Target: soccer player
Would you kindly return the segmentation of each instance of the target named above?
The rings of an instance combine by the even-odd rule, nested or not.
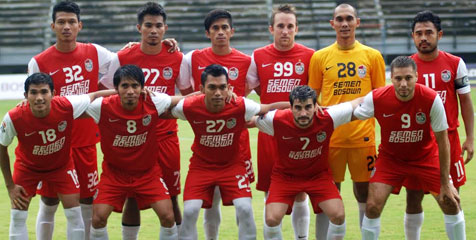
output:
[[[101,135],[101,148],[104,155],[101,178],[98,187],[98,194],[94,201],[93,207],[94,209],[90,239],[108,239],[106,226],[108,218],[112,211],[121,212],[126,198],[132,196],[136,199],[139,209],[153,208],[160,220],[161,225],[160,234],[160,239],[177,239],[177,230],[169,192],[162,178],[162,170],[157,161],[159,151],[150,151],[156,148],[157,142],[156,127],[159,116],[177,103],[181,97],[158,93],[148,96],[145,101],[140,92],[144,89],[144,75],[141,69],[134,65],[124,65],[115,72],[113,82],[118,94],[107,98],[99,98],[90,105],[87,112],[94,120],[98,124]]]
[[[186,76],[184,78],[181,69],[188,67],[181,52],[177,51],[171,53],[167,51],[172,47],[165,45],[162,40],[167,29],[166,20],[167,16],[163,6],[153,2],[149,2],[139,9],[137,17],[138,21],[137,28],[141,36],[140,44],[134,45],[130,48],[126,48],[118,52],[111,62],[108,73],[101,79],[101,83],[108,88],[114,88],[112,79],[114,73],[121,65],[132,64],[139,66],[145,74],[145,87],[154,92],[158,92],[165,93],[171,96],[175,96],[175,86],[185,95],[193,91],[190,81]],[[157,141],[158,161],[162,170],[162,175],[169,191],[174,209],[175,222],[178,228],[182,222],[180,209],[177,200],[177,196],[180,192],[180,155],[179,142],[177,134],[177,124],[175,119],[164,120],[158,122],[156,131],[157,137]],[[137,239],[140,223],[140,213],[133,198],[127,200],[124,210],[122,222],[123,239]]]
[[[381,127],[381,144],[379,148],[379,156],[370,181],[366,210],[362,225],[362,240],[378,239],[380,228],[380,215],[387,199],[391,193],[398,193],[403,183],[409,179],[414,179],[420,183],[421,190],[431,192],[434,196],[444,213],[447,236],[452,240],[459,239],[465,239],[465,223],[463,214],[460,210],[458,193],[449,179],[450,150],[447,132],[448,126],[444,107],[441,99],[435,91],[421,84],[416,84],[417,78],[417,67],[414,61],[409,57],[401,56],[393,60],[391,64],[391,71],[392,85],[375,90],[366,95],[362,104],[354,110],[354,115],[360,119],[367,119],[375,116]]]
[[[246,96],[250,91],[246,85],[246,75],[250,65],[251,60],[249,56],[231,47],[230,41],[234,33],[234,31],[231,14],[227,11],[222,9],[216,9],[209,12],[204,20],[205,34],[210,39],[211,47],[206,48],[199,50],[194,50],[186,54],[185,58],[189,66],[189,70],[188,74],[196,91],[198,91],[201,84],[201,75],[207,65],[218,64],[226,68],[231,81],[229,83],[232,91],[238,96]],[[216,188],[214,196],[212,208],[205,210],[204,217],[204,227],[206,239],[217,239],[219,227],[221,221],[220,202],[220,192]],[[254,174],[252,166],[251,155],[248,130],[246,128],[242,130],[240,143],[241,149],[240,151],[241,159],[245,162],[247,170],[247,175],[250,179],[250,183],[254,181]]]
[[[30,60],[28,67],[29,74],[40,72],[48,73],[53,78],[56,95],[61,96],[75,95],[94,92],[98,90],[99,74],[104,74],[107,70],[108,65],[113,54],[104,48],[95,44],[76,42],[77,36],[82,28],[82,23],[80,19],[80,9],[76,3],[68,1],[60,1],[53,8],[51,28],[56,35],[56,44],[50,47]],[[97,127],[93,120],[89,118],[74,120],[72,147],[72,156],[77,172],[80,185],[80,198],[81,208],[87,239],[89,235],[89,229],[92,213],[92,203],[98,181],[96,143],[100,140]],[[55,193],[49,189],[53,188],[48,184],[42,184],[38,192],[42,196],[36,225],[38,239],[52,239],[54,224],[54,216],[59,202]]]
[[[464,61],[460,58],[438,49],[438,42],[441,38],[443,34],[441,27],[441,21],[439,17],[430,11],[424,11],[417,14],[413,20],[412,27],[412,35],[415,46],[418,52],[411,56],[416,63],[418,68],[418,78],[417,83],[423,84],[435,90],[440,96],[444,105],[449,126],[448,131],[448,136],[450,144],[450,173],[453,184],[458,191],[460,186],[464,185],[466,179],[465,168],[464,164],[470,161],[474,153],[474,117],[467,69]],[[406,239],[419,239],[424,216],[421,203],[425,194],[421,191],[414,191],[416,181],[411,180],[406,182],[407,198],[407,207],[404,222]],[[466,139],[461,147],[457,129],[459,125],[458,118],[458,99],[459,99],[466,135]],[[464,152],[468,152],[465,161],[463,159]]]
[[[285,214],[291,210],[296,195],[300,192],[306,192],[310,197],[315,213],[321,209],[329,216],[331,223],[328,232],[329,239],[343,239],[345,235],[345,215],[343,203],[338,190],[333,181],[327,159],[330,137],[335,128],[351,120],[353,110],[363,98],[358,98],[349,103],[343,103],[326,109],[323,114],[317,114],[317,100],[315,91],[308,86],[297,86],[291,91],[289,98],[291,109],[271,111],[263,117],[255,119],[256,126],[262,131],[276,138],[279,157],[274,165],[269,193],[266,204],[266,223],[264,227],[264,233],[265,239],[282,239],[280,225]]]
[[[380,53],[376,50],[362,44],[355,39],[355,30],[361,24],[355,8],[347,4],[340,4],[335,8],[333,18],[330,22],[336,33],[336,42],[331,45],[316,52],[311,58],[309,74],[309,85],[316,90],[317,94],[321,96],[321,106],[328,106],[351,100],[365,95],[372,90],[385,85],[385,63]],[[368,191],[368,182],[375,163],[376,155],[375,145],[374,118],[364,121],[355,121],[344,125],[335,130],[330,142],[329,157],[329,163],[337,186],[340,191],[340,184],[344,181],[347,164],[349,169],[353,183],[354,195],[358,203],[360,224],[362,223]],[[322,223],[326,222],[322,217]],[[322,224],[320,219],[318,224]]]
[[[197,239],[196,222],[201,208],[211,208],[215,187],[219,188],[224,205],[235,205],[239,229],[239,239],[256,239],[256,230],[251,203],[251,191],[245,163],[240,156],[240,142],[242,130],[245,126],[245,122],[251,120],[252,116],[265,113],[272,108],[288,107],[290,105],[284,102],[268,105],[262,105],[238,96],[235,102],[225,103],[225,98],[231,94],[228,74],[224,67],[214,64],[206,67],[202,74],[200,90],[205,94],[181,100],[172,110],[172,115],[183,120],[188,120],[196,137],[192,146],[193,155],[190,160],[190,164],[184,191],[184,218],[179,234],[179,239]]]
[[[34,73],[25,80],[25,91],[24,95],[27,101],[25,105],[14,108],[5,115],[0,130],[0,165],[11,202],[11,217],[9,239],[28,239],[26,221],[31,198],[35,196],[37,187],[40,181],[52,184],[53,188],[51,189],[62,202],[67,220],[67,239],[84,239],[84,226],[79,205],[79,184],[73,162],[71,158],[71,149],[73,120],[82,115],[89,105],[96,97],[114,93],[110,90],[92,93],[87,95],[60,97],[55,97],[53,82],[50,76],[44,73]],[[15,152],[14,175],[11,174],[8,147],[16,135],[18,139],[18,144]]]
[[[254,50],[252,57],[252,62],[247,77],[249,87],[254,89],[260,96],[261,103],[267,104],[279,101],[288,101],[289,92],[296,86],[301,85],[307,85],[308,77],[309,62],[314,50],[295,42],[295,37],[298,32],[298,25],[295,6],[286,4],[274,9],[270,19],[269,30],[273,37],[274,41],[270,44],[261,48]],[[273,137],[262,132],[258,132],[258,176],[257,189],[265,192],[265,200],[269,189],[272,169],[275,161],[279,158],[278,152],[275,141]],[[292,216],[292,223],[296,239],[307,239],[309,230],[310,213],[306,194],[302,193],[297,195],[296,200],[293,205]]]

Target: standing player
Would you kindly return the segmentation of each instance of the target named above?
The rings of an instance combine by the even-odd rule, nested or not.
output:
[[[474,152],[474,116],[467,70],[464,61],[460,58],[438,49],[438,42],[441,38],[443,34],[441,27],[441,21],[439,17],[430,11],[424,11],[417,14],[414,19],[412,25],[412,35],[417,52],[412,57],[416,63],[418,68],[418,78],[417,83],[423,84],[435,90],[440,96],[445,107],[449,127],[448,132],[448,136],[450,143],[450,173],[453,184],[458,191],[460,186],[464,185],[466,177],[464,164],[470,161]],[[422,191],[414,191],[415,187],[415,181],[409,181],[405,184],[407,191],[407,206],[404,223],[405,227],[405,234],[407,239],[419,239],[424,216],[421,204],[424,194]],[[459,99],[463,119],[465,127],[466,139],[461,147],[457,129],[459,125],[458,118],[458,99]],[[466,162],[463,159],[463,152],[467,152]]]
[[[309,85],[316,90],[317,94],[321,96],[321,105],[330,106],[364,96],[373,89],[385,86],[385,63],[380,53],[376,50],[362,44],[355,39],[355,31],[360,23],[355,8],[347,4],[341,4],[335,8],[333,18],[330,22],[336,33],[336,42],[329,46],[314,53],[310,63],[309,80]],[[329,154],[329,163],[337,186],[340,191],[340,185],[345,176],[346,165],[348,165],[354,187],[354,195],[358,203],[360,224],[362,223],[368,191],[368,182],[376,159],[375,140],[375,123],[373,118],[365,121],[354,121],[336,129],[331,139]]]
[[[39,182],[49,183],[53,186],[52,190],[62,202],[67,220],[67,239],[84,239],[84,226],[79,205],[79,184],[73,162],[71,158],[71,148],[73,119],[78,118],[87,108],[90,102],[99,96],[113,93],[113,91],[96,92],[87,95],[60,97],[53,97],[54,93],[53,81],[50,76],[44,73],[34,73],[25,80],[25,96],[27,103],[23,106],[17,107],[11,110],[5,115],[0,130],[0,165],[12,204],[10,230],[9,235],[10,239],[28,239],[28,234],[26,224],[28,209],[31,199],[36,193],[36,188]],[[14,165],[14,173],[12,178],[8,148],[16,135],[18,139],[18,145],[15,151],[16,159]]]
[[[367,119],[375,116],[380,124],[382,142],[379,148],[379,157],[373,172],[370,184],[366,210],[362,225],[362,239],[378,239],[380,228],[380,215],[388,197],[392,192],[397,193],[405,181],[413,179],[421,183],[419,190],[428,191],[434,195],[444,214],[447,235],[451,240],[460,239],[465,239],[465,223],[463,214],[460,210],[458,193],[449,179],[450,152],[447,132],[448,126],[444,107],[441,99],[436,92],[420,84],[416,84],[417,78],[417,67],[414,61],[408,57],[400,56],[391,62],[391,76],[393,85],[375,90],[366,95],[363,102],[353,113],[358,119]]]
[[[185,58],[189,66],[189,75],[197,92],[201,83],[201,75],[207,65],[218,64],[227,69],[230,82],[231,90],[238,96],[246,96],[249,92],[246,83],[246,74],[249,68],[251,60],[249,56],[231,47],[230,40],[234,33],[231,14],[227,11],[222,9],[216,9],[209,12],[204,21],[205,32],[211,43],[211,47],[206,48],[199,50],[194,50],[186,54]],[[204,217],[204,227],[206,239],[217,239],[219,226],[221,221],[220,202],[220,192],[216,188],[214,196],[212,208],[205,210]],[[254,176],[251,159],[251,155],[249,143],[249,134],[246,128],[241,133],[240,148],[241,159],[246,163],[247,173],[251,183],[254,181]]]
[[[192,87],[189,79],[180,73],[184,71],[188,72],[186,63],[181,52],[176,51],[172,53],[168,52],[171,47],[165,45],[162,40],[167,29],[166,18],[166,13],[162,6],[156,3],[148,2],[138,12],[138,21],[137,28],[141,36],[141,42],[138,44],[120,51],[116,55],[111,62],[108,74],[100,80],[107,88],[114,88],[112,79],[114,73],[121,65],[132,64],[139,66],[145,74],[145,87],[154,92],[166,93],[170,96],[175,96],[175,86],[177,86],[183,95],[193,92]],[[177,124],[175,119],[159,121],[157,127],[157,139],[158,161],[162,170],[162,175],[169,191],[174,209],[175,222],[178,228],[181,223],[181,213],[177,200],[177,196],[180,192],[180,155],[179,142],[177,134]],[[137,239],[137,235],[140,227],[140,213],[133,198],[129,198],[125,206],[122,222],[123,234],[123,239]]]
[[[179,239],[197,239],[196,222],[201,208],[211,208],[215,188],[218,187],[222,197],[224,205],[235,205],[239,229],[239,239],[256,239],[256,230],[251,203],[251,191],[246,171],[246,166],[240,155],[240,142],[242,130],[245,126],[245,122],[250,120],[255,114],[264,114],[272,108],[289,106],[285,103],[277,103],[273,105],[261,105],[239,96],[233,103],[225,103],[225,98],[231,94],[228,73],[222,66],[214,64],[205,68],[201,78],[200,90],[204,95],[188,98],[181,101],[171,110],[174,116],[183,120],[188,120],[196,137],[192,146],[193,155],[191,159],[184,192],[184,217],[182,227],[180,228]]]
[[[68,1],[63,1],[56,4],[53,9],[51,28],[56,35],[56,44],[47,49],[30,60],[28,67],[29,74],[40,72],[48,73],[52,77],[57,95],[62,96],[76,95],[98,91],[98,74],[104,74],[113,55],[106,49],[95,44],[80,43],[76,41],[77,36],[82,27],[80,19],[80,9],[76,3]],[[81,189],[80,194],[81,209],[87,238],[92,214],[92,202],[98,181],[96,148],[96,144],[99,140],[98,129],[93,120],[87,119],[74,120],[72,147],[72,157],[76,168]],[[54,192],[49,189],[53,187],[43,183],[38,193],[42,195],[37,220],[37,233],[38,239],[52,239],[54,224],[54,216],[59,202]]]
[[[362,98],[354,100],[350,103],[345,103],[331,107],[322,114],[316,114],[317,104],[316,92],[308,86],[297,86],[291,91],[289,98],[291,109],[273,111],[260,118],[256,118],[256,125],[260,130],[276,138],[279,156],[274,165],[270,189],[266,205],[266,223],[264,229],[265,239],[282,239],[280,225],[285,214],[291,210],[296,195],[300,192],[306,192],[310,197],[315,212],[322,209],[329,217],[331,222],[328,234],[331,239],[343,239],[345,235],[345,215],[343,203],[338,190],[333,181],[327,159],[330,137],[335,128],[351,120],[353,110]]]
[[[140,92],[144,89],[144,75],[141,69],[134,65],[124,65],[115,72],[113,82],[118,94],[107,98],[101,98],[91,103],[87,112],[94,120],[98,124],[101,135],[101,148],[104,155],[101,178],[98,187],[98,194],[94,201],[94,209],[90,239],[108,239],[106,226],[108,218],[112,211],[121,212],[126,198],[134,195],[139,209],[153,208],[160,220],[161,225],[160,234],[160,239],[177,239],[177,231],[172,204],[168,190],[162,178],[162,171],[157,161],[158,151],[150,151],[156,148],[157,142],[156,127],[159,116],[177,103],[182,98],[159,93],[149,96],[145,101]]]
[[[285,4],[273,10],[270,20],[269,31],[273,36],[274,42],[264,47],[257,49],[253,52],[252,61],[247,77],[249,87],[254,89],[260,96],[261,102],[267,104],[279,101],[287,101],[289,93],[296,85],[307,85],[309,60],[315,51],[295,42],[295,37],[298,31],[296,12],[294,6]],[[278,152],[275,141],[273,137],[262,132],[258,132],[258,178],[257,189],[265,192],[265,200],[269,189],[272,169],[275,161],[279,158]],[[296,200],[293,205],[292,220],[296,239],[307,239],[308,235],[310,216],[306,194],[302,193],[297,195]]]

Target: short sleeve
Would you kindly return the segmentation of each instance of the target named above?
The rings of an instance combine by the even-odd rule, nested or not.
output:
[[[256,118],[255,122],[256,126],[260,131],[272,136],[274,136],[274,129],[273,122],[275,114],[277,110],[275,110],[268,112],[268,113],[257,118]]]
[[[72,95],[66,96],[66,98],[71,104],[73,108],[73,118],[75,119],[82,115],[87,109],[89,107],[90,103],[90,99],[89,95],[85,94],[81,94],[83,95]]]
[[[89,105],[89,106],[86,111],[88,115],[89,115],[93,118],[96,123],[99,123],[100,119],[102,102],[103,101],[103,97],[101,97],[96,99]]]
[[[334,125],[334,129],[341,125],[350,122],[352,117],[353,109],[352,105],[350,102],[347,102],[332,106],[327,109],[327,111],[333,120]]]
[[[17,134],[17,133],[14,126],[12,121],[8,113],[4,116],[4,117],[0,127],[0,144],[4,146],[7,146],[11,144],[14,138]]]
[[[102,75],[106,74],[108,71],[108,69],[112,60],[116,54],[99,45],[95,44],[92,44],[96,47],[98,55],[99,67],[99,74]]]
[[[184,113],[183,109],[184,101],[186,99],[181,99],[176,106],[172,108],[171,112],[173,116],[179,119],[183,120],[187,120]]]
[[[309,78],[308,83],[310,87],[314,89],[318,89],[318,90],[322,88],[323,74],[319,61],[319,57],[320,51],[316,51],[312,56],[310,60],[308,75]]]
[[[385,82],[386,77],[385,72],[385,63],[383,58],[381,54],[376,49],[373,56],[373,61],[371,75],[372,89],[381,88],[379,87],[384,87],[386,83]]]
[[[439,132],[448,129],[448,127],[446,115],[443,103],[439,95],[436,95],[433,104],[431,108],[430,114],[431,122],[431,126],[434,132]]]
[[[354,111],[354,116],[360,120],[363,120],[368,119],[374,116],[374,111],[373,96],[373,92],[369,92],[364,98],[364,100]]]
[[[160,93],[154,92],[155,96],[151,96],[151,99],[155,106],[157,110],[159,115],[167,111],[171,104],[171,97],[166,94],[162,93]]]
[[[113,53],[115,55],[113,56],[108,69],[106,73],[101,77],[100,81],[103,85],[109,89],[113,89],[114,87],[113,80],[114,74],[116,71],[120,66],[120,62],[117,54]]]
[[[457,72],[455,80],[455,87],[458,94],[466,94],[471,92],[471,88],[468,76],[468,71],[465,63],[463,59],[460,58],[458,65]]]
[[[256,63],[254,59],[254,52],[251,57],[251,63],[248,70],[246,80],[249,88],[252,89],[253,89],[259,86],[260,85],[260,81],[258,77],[257,68]]]
[[[34,73],[40,72],[40,70],[35,58],[31,58],[31,59],[28,64],[28,76],[32,75]]]
[[[182,58],[182,60],[180,65],[180,69],[178,77],[176,81],[176,85],[178,89],[183,90],[190,88],[192,85],[191,86],[190,70],[191,68],[186,59],[184,55]]]
[[[245,98],[244,97],[245,110],[246,108],[245,117],[245,121],[247,121],[251,120],[252,117],[258,114],[261,110],[261,105],[257,103],[252,100]]]
[[[196,88],[198,88],[198,86],[194,86],[194,83],[192,75],[192,57],[194,50],[193,50],[184,55],[182,64],[184,64],[183,73],[182,70],[182,65],[180,72],[181,78],[185,78],[184,79],[189,81],[191,86],[195,89]]]

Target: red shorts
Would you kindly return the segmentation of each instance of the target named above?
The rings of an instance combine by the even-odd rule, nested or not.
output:
[[[97,160],[97,154],[96,145],[92,145],[88,146],[80,147],[76,148],[72,148],[71,155],[74,162],[74,166],[76,169],[77,175],[80,185],[80,198],[87,198],[92,197],[96,194],[96,190],[99,180],[98,181]],[[38,194],[47,197],[56,197],[55,191],[51,190],[53,188],[48,184],[44,182],[42,188],[37,191]]]
[[[161,171],[158,166],[145,172],[130,174],[123,170],[114,169],[103,163],[103,171],[101,175],[101,179],[98,186],[98,195],[94,200],[94,204],[106,204],[114,207],[114,212],[122,212],[124,203],[127,197],[134,197],[138,204],[140,210],[149,208],[151,204],[164,199],[170,199],[170,196],[165,184],[161,177]]]
[[[157,145],[158,157],[158,162],[162,170],[162,177],[168,189],[171,196],[175,196],[179,195],[181,191],[180,178],[180,153],[179,142],[176,131],[175,133],[169,136],[160,140]]]
[[[276,202],[288,204],[287,214],[290,214],[292,210],[296,195],[301,192],[305,192],[309,195],[313,208],[315,214],[323,212],[318,205],[321,202],[331,199],[342,199],[338,190],[334,182],[331,174],[324,173],[319,176],[312,179],[305,180],[301,179],[293,179],[285,178],[279,175],[275,174],[272,177],[269,193],[266,204]]]
[[[240,136],[240,158],[241,160],[242,158],[245,163],[246,167],[246,173],[249,179],[250,183],[253,183],[255,180],[254,172],[252,164],[249,137],[249,133],[247,129],[244,129]]]
[[[394,187],[392,193],[397,194],[399,193],[402,186],[411,179],[420,183],[417,189],[406,186],[408,189],[415,190],[422,190],[426,192],[431,192],[439,195],[440,187],[440,171],[439,166],[423,166],[411,165],[407,162],[397,160],[384,157],[385,156],[379,156],[373,171],[373,175],[370,180],[370,182],[378,182],[390,185]]]
[[[223,205],[233,205],[233,200],[238,198],[251,197],[251,190],[249,184],[249,180],[246,176],[245,168],[241,163],[232,165],[225,168],[212,170],[205,168],[190,168],[187,175],[184,193],[184,201],[198,199],[203,200],[202,208],[211,208],[213,201],[213,197],[215,186],[219,186],[222,199]]]
[[[260,131],[258,134],[258,144],[257,148],[258,152],[257,156],[258,162],[258,175],[257,190],[263,191],[267,192],[269,189],[271,181],[272,170],[275,162],[279,157],[277,148],[277,144],[274,137]]]
[[[20,185],[25,189],[28,195],[32,197],[36,195],[37,188],[41,189],[43,185],[47,184],[52,187],[48,190],[55,195],[52,196],[57,198],[57,194],[76,194],[80,192],[80,188],[73,162],[69,160],[69,164],[60,169],[55,170],[46,172],[39,172],[30,170],[24,167],[16,161],[14,165],[13,180],[15,184]]]

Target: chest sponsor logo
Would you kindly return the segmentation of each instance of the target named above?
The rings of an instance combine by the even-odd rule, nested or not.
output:
[[[383,117],[388,118],[386,117],[390,117],[394,115],[395,114],[385,114],[384,112]]]
[[[35,131],[29,133],[25,133],[25,136],[28,137],[34,134],[35,133],[37,132]]]
[[[295,72],[300,75],[302,75],[303,74],[305,70],[305,66],[304,63],[303,63],[299,61],[299,63],[298,61],[295,65]]]
[[[49,72],[50,77],[51,76],[55,74],[60,70],[58,68],[58,70],[51,72]]]
[[[367,70],[367,69],[365,65],[360,65],[358,68],[358,75],[360,78],[364,78],[366,76]]]
[[[170,67],[165,67],[163,70],[163,75],[164,79],[169,80],[172,78],[173,74],[173,69]]]
[[[327,136],[326,132],[322,131],[321,131],[316,134],[316,138],[319,143],[321,143],[326,140]]]
[[[239,70],[235,67],[231,67],[228,71],[229,78],[232,80],[236,80],[238,78],[239,74]]]
[[[267,67],[273,64],[271,63],[267,63],[269,64],[262,64],[263,69],[265,67]]]
[[[152,117],[150,114],[148,114],[144,116],[142,120],[143,126],[147,126],[151,123]]]
[[[441,78],[443,82],[449,82],[451,79],[451,71],[446,69],[447,70],[443,70],[441,73]]]
[[[85,69],[89,72],[91,72],[93,69],[93,61],[90,59],[86,59],[84,63],[85,67]]]
[[[426,121],[426,117],[425,113],[421,112],[418,112],[416,115],[416,122],[419,124],[424,124]]]
[[[67,122],[65,121],[61,121],[58,125],[58,131],[61,132],[65,131],[65,130],[67,126]]]
[[[227,120],[226,125],[228,129],[234,128],[236,125],[236,118],[231,118]]]

